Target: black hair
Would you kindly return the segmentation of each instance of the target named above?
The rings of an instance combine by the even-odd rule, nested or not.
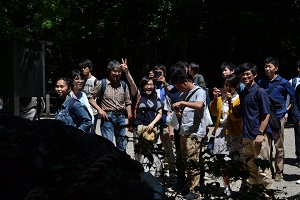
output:
[[[185,60],[180,60],[182,61],[178,61],[177,64],[183,65],[183,67],[187,67],[189,65],[187,61]]]
[[[231,74],[227,76],[225,80],[225,82],[229,83],[229,85],[235,88],[237,88],[239,86],[240,80],[238,76],[236,75]]]
[[[185,81],[189,81],[189,77],[186,73],[185,70],[181,69],[178,69],[174,71],[171,77],[171,83],[173,84],[180,83],[184,83]]]
[[[159,64],[154,67],[154,71],[160,69],[164,72],[164,75],[166,75],[166,67],[164,65],[160,64]]]
[[[238,66],[239,72],[239,74],[241,74],[245,72],[246,71],[251,71],[253,75],[257,75],[257,68],[255,64],[251,63],[244,63]]]
[[[220,68],[222,71],[226,68],[227,68],[231,71],[235,71],[236,70],[236,66],[231,62],[226,62],[222,63],[222,64]]]
[[[300,67],[300,60],[296,62],[296,68]]]
[[[279,62],[276,58],[272,57],[269,57],[265,59],[264,64],[272,64],[276,67],[279,67]]]
[[[170,70],[170,74],[172,77],[173,72],[177,70],[178,69],[186,70],[185,69],[185,63],[182,61],[180,61],[176,63],[171,66]]]
[[[80,69],[84,67],[87,67],[91,70],[93,68],[93,64],[91,60],[87,59],[82,59],[79,64],[79,67]]]
[[[190,69],[194,71],[194,75],[195,74],[199,73],[200,67],[199,69],[199,64],[198,64],[194,62],[192,62],[189,66]]]
[[[69,79],[73,80],[78,76],[82,78],[82,73],[78,70],[75,69],[71,70],[71,71],[68,76]]]
[[[139,84],[139,90],[142,96],[146,96],[153,99],[157,99],[157,94],[155,90],[155,88],[153,88],[153,90],[151,94],[149,95],[146,94],[146,91],[144,91],[144,87],[151,79],[153,82],[153,78],[148,77],[150,76],[146,76],[142,78]]]
[[[60,80],[61,80],[65,81],[68,86],[69,87],[73,88],[74,85],[73,80],[70,79],[65,77],[61,77],[57,79],[56,83]]]

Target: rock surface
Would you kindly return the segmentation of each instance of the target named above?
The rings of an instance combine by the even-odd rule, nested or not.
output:
[[[131,159],[129,155],[118,150],[111,142],[104,138],[97,135],[89,135],[71,126],[67,126],[62,122],[50,119],[46,119],[33,122],[16,116],[0,115],[0,178],[1,184],[0,199],[73,199],[152,199],[153,193],[146,184],[142,182],[139,173],[144,170],[140,163]]]

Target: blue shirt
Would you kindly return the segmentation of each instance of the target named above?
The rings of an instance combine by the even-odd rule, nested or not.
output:
[[[163,107],[165,99],[166,93],[166,89],[164,85],[165,84],[161,84],[159,88],[156,84],[155,88],[157,93],[158,98],[159,96],[160,101],[162,104],[162,109],[164,106]],[[164,125],[165,127],[166,123],[167,111],[163,109],[162,112],[162,117],[161,122],[162,120],[162,125]],[[173,86],[170,85],[171,89]]]
[[[257,97],[258,105],[254,98],[255,87],[259,86],[255,83],[254,84],[249,87],[251,88],[245,88],[240,94],[241,108],[242,120],[243,134],[243,138],[250,139],[255,139],[257,135],[259,132],[260,125],[261,123],[260,118],[264,115],[266,115],[270,113],[270,101],[268,95],[264,89],[263,88],[259,88]],[[270,126],[268,125],[265,131],[265,132],[270,133],[272,133]]]
[[[240,83],[238,87],[237,92],[238,94],[244,90],[245,88],[245,84],[241,82]]]
[[[266,91],[268,94],[270,89],[271,89],[273,85],[279,81],[280,81],[280,83],[272,90],[270,94],[269,94],[271,98],[275,100],[281,104],[281,108],[276,108],[276,114],[278,119],[282,119],[285,115],[287,111],[286,106],[287,95],[291,96],[290,97],[290,102],[293,103],[295,102],[295,91],[294,89],[287,80],[283,78],[279,75],[275,78],[276,79],[270,80],[268,78],[264,78],[258,81],[258,85],[266,90]]]
[[[89,131],[92,125],[92,120],[89,114],[87,109],[79,102],[81,101],[76,100],[73,105],[74,113],[74,117],[72,118],[69,112],[69,103],[72,97],[68,97],[64,102],[58,109],[56,113],[55,119],[58,120],[62,121],[67,125],[69,125],[80,129],[86,132]]]

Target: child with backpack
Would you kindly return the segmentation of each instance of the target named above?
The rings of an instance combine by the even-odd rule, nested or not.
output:
[[[89,95],[91,91],[99,82],[99,81],[96,77],[92,75],[93,64],[91,60],[87,59],[82,59],[79,64],[79,69],[80,69],[84,79],[82,90],[86,95],[87,96]],[[94,117],[93,123],[93,127],[91,130],[92,133],[96,133],[96,129],[98,118],[99,120],[98,114],[96,109],[91,106],[93,113],[93,119]]]
[[[92,108],[89,102],[85,93],[80,90],[82,89],[84,80],[82,79],[81,74],[79,70],[72,70],[69,75],[69,77],[73,82],[72,91],[71,89],[70,95],[72,98],[77,99],[82,103],[82,105],[86,107],[92,119],[92,123],[94,123],[94,118]],[[91,129],[89,132],[90,133],[95,133],[95,128],[93,125]]]
[[[267,93],[263,88],[259,88],[257,102],[254,99],[255,91],[258,86],[255,80],[257,73],[257,67],[252,63],[244,63],[238,66],[239,71],[242,82],[244,83],[246,88],[239,94],[240,99],[241,111],[243,134],[243,139],[244,159],[247,169],[250,173],[250,175],[247,179],[248,186],[250,187],[261,184],[267,189],[271,189],[273,181],[270,168],[263,169],[261,166],[256,165],[255,160],[259,158],[266,161],[266,162],[270,162],[270,157],[271,145],[270,134],[272,134],[272,131],[269,125],[268,126],[270,115],[270,102],[269,97]],[[265,197],[269,198],[269,196],[265,193]]]

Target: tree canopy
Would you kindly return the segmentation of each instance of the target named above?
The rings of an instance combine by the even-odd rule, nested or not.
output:
[[[105,1],[97,0],[93,1],[73,0],[13,0],[0,2],[0,35],[2,39],[27,38],[49,41],[54,44],[47,48],[46,59],[48,90],[54,88],[52,83],[57,77],[65,75],[72,69],[78,67],[79,61],[83,58],[90,58],[94,64],[94,75],[98,78],[105,77],[107,63],[111,60],[119,60],[123,57],[127,57],[129,68],[137,82],[150,68],[159,63],[168,67],[180,60],[186,60],[190,62],[196,62],[200,64],[200,73],[204,76],[209,88],[223,83],[218,69],[224,61],[230,61],[238,65],[244,62],[254,62],[262,71],[262,64],[264,59],[269,56],[275,56],[280,62],[280,73],[287,78],[291,78],[297,72],[293,70],[296,61],[300,60],[299,53],[300,44],[299,23],[300,19],[299,10],[300,2],[296,0],[292,1],[267,0],[263,1],[255,0],[238,1],[234,0],[213,0],[209,1],[189,0],[115,0]]]

